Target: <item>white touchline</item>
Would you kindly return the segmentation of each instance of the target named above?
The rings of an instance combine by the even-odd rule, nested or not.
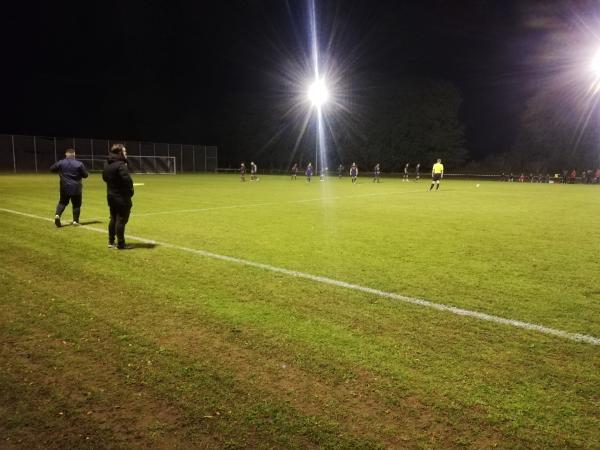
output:
[[[190,248],[168,243],[135,236],[127,235],[127,238],[145,243],[155,244],[164,247],[215,259],[262,269],[312,281],[358,291],[415,305],[452,313],[458,315],[506,325],[574,341],[595,345],[600,345],[600,338],[593,336],[579,333],[575,333],[526,322],[455,307],[422,299],[402,295],[342,281],[326,277],[278,267],[271,265],[214,253],[203,250]],[[31,218],[53,222],[53,219],[4,208],[0,208],[0,211]],[[104,234],[107,230],[81,224],[80,228]]]

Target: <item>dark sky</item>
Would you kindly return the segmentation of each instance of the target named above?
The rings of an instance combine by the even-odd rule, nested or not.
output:
[[[72,136],[122,138],[219,145],[223,131],[234,133],[240,111],[228,111],[223,107],[232,97],[259,94],[270,95],[270,81],[280,72],[286,58],[299,58],[308,45],[307,2],[302,0],[249,0],[213,2],[148,1],[98,2],[44,2],[5,6],[2,17],[2,76],[0,110],[0,132]],[[446,79],[458,86],[464,99],[461,117],[467,128],[467,147],[475,158],[508,148],[515,136],[518,112],[526,95],[522,62],[530,37],[522,28],[522,2],[509,0],[431,1],[410,2],[390,1],[316,0],[322,45],[337,53],[353,73],[363,73],[359,83],[380,74],[390,82],[402,74]],[[368,92],[368,82],[361,92]]]

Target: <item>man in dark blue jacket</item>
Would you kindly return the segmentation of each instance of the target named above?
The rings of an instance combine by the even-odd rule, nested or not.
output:
[[[103,173],[103,179],[107,185],[107,200],[110,210],[110,220],[108,228],[108,232],[109,236],[108,243],[109,248],[115,248],[115,237],[117,242],[116,246],[119,250],[128,248],[125,243],[125,226],[128,222],[132,205],[131,199],[134,195],[133,182],[129,174],[126,149],[123,144],[114,144],[111,148],[110,152],[104,164]]]
[[[65,151],[66,157],[51,166],[50,170],[59,174],[60,180],[60,198],[56,207],[54,223],[57,227],[61,227],[61,223],[60,218],[70,200],[72,205],[73,220],[72,225],[78,225],[82,201],[82,178],[88,178],[88,173],[83,163],[75,158],[75,150],[70,148]]]

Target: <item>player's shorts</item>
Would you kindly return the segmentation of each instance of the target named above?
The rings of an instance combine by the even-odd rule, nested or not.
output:
[[[434,175],[433,173],[432,180],[434,181],[438,181],[442,178],[442,174],[440,173],[435,173]]]

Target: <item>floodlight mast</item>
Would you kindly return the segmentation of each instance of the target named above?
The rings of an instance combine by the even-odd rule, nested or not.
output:
[[[327,101],[329,97],[329,93],[324,80],[317,77],[315,81],[309,86],[308,93],[308,98],[315,109],[316,107],[317,131],[315,150],[315,171],[319,174],[323,172],[324,145],[322,107]],[[319,153],[321,157],[319,159]]]

